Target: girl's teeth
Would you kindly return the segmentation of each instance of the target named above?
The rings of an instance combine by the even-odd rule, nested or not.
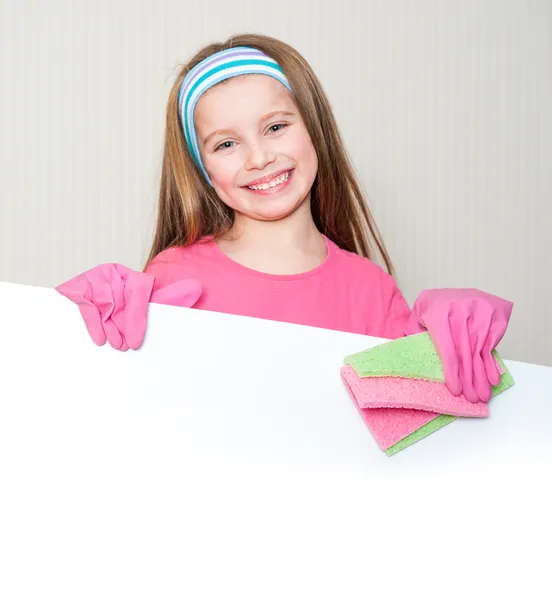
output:
[[[269,182],[253,186],[249,186],[250,189],[255,190],[266,190],[274,187],[288,180],[290,172],[286,172]]]

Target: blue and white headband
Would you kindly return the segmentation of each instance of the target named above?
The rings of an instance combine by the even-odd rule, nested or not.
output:
[[[195,162],[201,169],[208,183],[213,185],[202,162],[195,128],[194,115],[196,105],[200,97],[209,89],[218,83],[232,77],[247,74],[263,74],[271,76],[278,80],[291,92],[291,88],[281,68],[276,61],[258,49],[247,47],[233,47],[210,56],[194,67],[186,76],[181,85],[178,97],[179,112],[189,150]]]

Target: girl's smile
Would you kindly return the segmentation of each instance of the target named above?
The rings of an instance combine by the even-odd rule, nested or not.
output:
[[[275,175],[276,176],[268,176],[260,179],[255,182],[244,187],[258,195],[272,195],[277,194],[286,189],[291,181],[293,173],[293,169],[291,169]]]

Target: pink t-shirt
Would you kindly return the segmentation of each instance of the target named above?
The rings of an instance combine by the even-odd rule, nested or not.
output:
[[[370,260],[341,249],[326,237],[328,254],[324,262],[314,269],[301,274],[291,275],[277,275],[265,274],[248,268],[227,257],[212,239],[185,248],[179,247],[167,249],[155,257],[145,271],[155,276],[154,291],[184,278],[196,278],[203,285],[203,294],[194,308],[225,313],[273,320],[392,339],[403,336],[410,309],[391,276]]]

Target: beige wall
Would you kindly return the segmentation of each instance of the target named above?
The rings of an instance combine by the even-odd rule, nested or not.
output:
[[[516,307],[502,353],[508,358],[552,365],[552,215],[550,192],[552,181],[552,3],[547,0],[460,0],[256,1],[72,0],[0,0],[0,201],[0,280],[51,286],[103,261],[117,261],[136,268],[142,266],[153,225],[166,99],[177,65],[203,44],[244,30],[278,36],[297,47],[312,64],[329,94],[353,160],[394,259],[402,288],[410,303],[423,287],[475,286],[514,300]]]

